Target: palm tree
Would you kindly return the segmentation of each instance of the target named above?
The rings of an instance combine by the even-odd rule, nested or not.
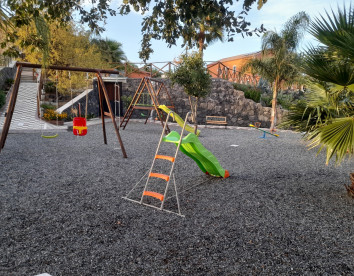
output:
[[[124,51],[122,49],[122,45],[121,43],[111,39],[105,38],[107,39],[93,39],[91,43],[96,44],[102,55],[104,60],[108,63],[115,63],[120,64],[127,59],[126,58]]]
[[[332,17],[326,12],[327,18],[321,17],[314,20],[310,25],[310,33],[320,42],[325,45],[317,48],[311,47],[307,50],[304,60],[304,70],[307,75],[311,77],[311,81],[309,97],[313,99],[301,105],[301,104],[292,107],[287,124],[295,125],[296,129],[306,133],[305,137],[310,141],[310,147],[319,147],[319,151],[326,148],[327,155],[326,162],[327,164],[332,157],[336,156],[336,162],[339,163],[347,156],[351,158],[354,152],[354,65],[353,44],[349,43],[350,41],[354,42],[354,10],[351,6],[348,12],[344,6],[344,10],[339,9],[336,15],[332,10]],[[347,187],[348,191],[354,196],[354,182],[351,187]]]
[[[216,14],[212,14],[202,18],[198,18],[194,20],[194,24],[189,25],[186,30],[184,37],[184,41],[190,48],[197,43],[199,51],[202,55],[205,48],[212,43],[217,40],[223,41],[223,27],[221,23]]]
[[[242,71],[244,72],[251,69],[253,73],[256,73],[260,75],[270,83],[272,83],[273,97],[272,101],[271,122],[270,130],[273,131],[275,129],[277,110],[277,96],[282,84],[290,84],[296,81],[300,76],[298,66],[299,57],[296,53],[297,48],[309,23],[309,16],[304,12],[300,12],[288,20],[285,25],[283,30],[279,34],[274,31],[269,31],[264,34],[262,38],[262,59],[253,59],[251,60],[243,66]]]

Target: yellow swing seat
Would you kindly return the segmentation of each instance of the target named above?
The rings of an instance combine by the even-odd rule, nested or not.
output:
[[[73,130],[78,130],[78,133],[79,135],[82,134],[83,130],[87,130],[87,126],[73,126]]]
[[[42,133],[41,137],[43,138],[52,139],[50,138],[55,138],[59,135],[57,134],[49,136],[43,135]]]

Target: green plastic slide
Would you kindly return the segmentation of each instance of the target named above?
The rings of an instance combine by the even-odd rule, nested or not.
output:
[[[180,149],[184,154],[193,159],[204,173],[209,174],[213,176],[226,178],[229,176],[229,172],[222,168],[215,156],[202,145],[197,136],[193,133],[189,133],[186,137],[182,139]],[[171,131],[168,135],[163,138],[163,142],[170,142],[178,145],[180,139],[180,135],[175,131]]]
[[[173,112],[171,115],[174,121],[176,121],[179,126],[183,128],[184,122],[184,121],[177,113]],[[163,105],[159,105],[159,108],[168,114],[168,113],[173,110],[170,110],[167,106]],[[186,130],[191,133],[194,133],[194,128],[191,126],[187,124],[186,125],[185,130]],[[200,130],[197,130],[197,136],[199,136],[200,132]]]

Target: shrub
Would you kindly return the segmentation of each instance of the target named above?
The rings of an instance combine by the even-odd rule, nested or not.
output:
[[[8,86],[10,86],[14,83],[14,79],[8,78],[5,80],[5,84]]]
[[[54,82],[50,81],[49,81],[45,83],[44,86],[44,91],[47,93],[55,93],[56,91],[56,87]]]
[[[67,117],[67,113],[63,112],[62,114],[59,114],[53,110],[49,109],[47,109],[43,116],[44,119],[47,120],[65,120]]]
[[[4,91],[0,91],[0,108],[5,104],[6,100],[6,95]]]
[[[46,110],[49,110],[47,109],[52,110],[56,109],[57,108],[53,105],[49,104],[41,104],[41,107]]]
[[[267,107],[271,107],[272,105],[272,97],[271,95],[267,96],[269,95],[262,95],[261,97],[261,101],[262,105],[266,106]]]
[[[294,101],[293,97],[290,95],[279,95],[278,98],[278,102],[282,107],[283,108],[289,110]]]
[[[254,87],[250,86],[252,85],[248,85],[235,83],[233,84],[234,88],[234,89],[243,91],[245,96],[247,99],[251,99],[256,102],[260,102],[262,92],[261,89]]]
[[[130,103],[131,103],[132,99],[133,99],[132,96],[123,96],[125,95],[121,96],[121,100],[123,103],[124,108],[126,109],[128,108]]]

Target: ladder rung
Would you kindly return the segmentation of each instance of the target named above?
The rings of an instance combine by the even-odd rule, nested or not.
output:
[[[175,160],[175,158],[170,156],[161,155],[157,155],[156,154],[155,159],[162,159],[170,161],[173,163]]]
[[[150,175],[148,176],[153,177],[160,178],[166,180],[164,181],[169,181],[169,176],[164,174],[156,173],[150,173]]]
[[[164,197],[162,194],[156,192],[148,191],[144,191],[143,195],[145,196],[149,196],[154,197],[160,200],[161,201],[163,201]]]

